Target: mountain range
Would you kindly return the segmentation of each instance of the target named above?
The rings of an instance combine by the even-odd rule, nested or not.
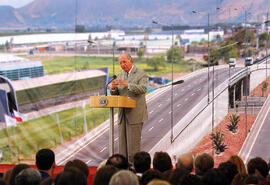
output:
[[[210,24],[236,22],[242,22],[246,21],[261,22],[268,11],[270,7],[269,0],[196,0],[36,0],[31,3],[21,8],[15,9],[9,6],[0,6],[0,28],[20,28],[24,27],[37,28],[74,28],[74,25],[84,25],[87,27],[103,26],[124,27],[128,27],[135,26],[140,27],[151,26],[153,20],[157,21],[163,24],[173,25],[203,25],[207,24],[207,13],[209,13],[210,20]],[[194,9],[197,13],[191,13]]]

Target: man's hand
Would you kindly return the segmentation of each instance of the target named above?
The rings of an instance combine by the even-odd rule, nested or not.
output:
[[[128,82],[120,78],[118,80],[118,84],[123,86],[128,87]]]
[[[111,88],[110,86],[111,90],[115,90],[115,89],[118,85],[118,80],[113,80],[111,84]]]

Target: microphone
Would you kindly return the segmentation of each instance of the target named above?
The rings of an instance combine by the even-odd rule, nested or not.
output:
[[[107,96],[107,92],[108,86],[111,82],[117,78],[117,76],[115,75],[113,75],[112,78],[107,84],[105,88],[105,96]]]

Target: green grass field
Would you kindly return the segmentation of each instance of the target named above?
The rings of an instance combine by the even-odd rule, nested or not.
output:
[[[41,148],[52,148],[61,144],[61,139],[55,116],[49,115],[18,124],[17,127],[8,127],[10,128],[0,130],[0,149],[3,153],[2,163],[17,163],[20,161],[33,158],[34,154]],[[93,69],[98,68],[109,67],[110,77],[113,73],[113,64],[112,57],[83,57],[85,56],[67,57],[41,56],[29,56],[30,60],[41,60],[43,64],[46,74],[53,74],[73,71],[76,70]],[[74,137],[84,134],[83,123],[82,106],[57,113],[59,117],[61,131],[63,136],[63,140],[67,141]],[[94,128],[101,123],[108,119],[109,115],[109,109],[95,109],[86,107],[86,118],[88,131]],[[146,71],[149,76],[158,76],[162,74],[171,73],[171,64],[166,64],[166,66],[157,71],[153,71],[153,69],[144,62],[135,61],[136,65],[140,68]],[[174,72],[188,72],[192,70],[192,66],[186,65],[174,64]],[[115,74],[119,73],[121,69],[117,61],[115,61]]]
[[[32,158],[37,151],[41,148],[52,148],[62,143],[59,130],[57,124],[56,118],[56,114],[53,114],[21,123],[20,123],[15,127],[9,127],[5,129],[0,130],[0,148],[3,153],[2,163],[17,163],[23,160]],[[70,109],[56,113],[58,114],[60,127],[64,141],[67,141],[74,137],[84,134],[83,113],[82,107],[75,107],[77,108]],[[108,119],[109,115],[109,109],[97,109],[86,106],[85,110],[86,114],[87,129],[88,131],[94,128],[101,123]]]
[[[48,56],[41,57],[31,56],[27,58],[38,60],[41,60],[46,74],[53,74],[73,71],[76,70],[82,70],[109,67],[109,75],[111,76],[113,73],[113,61],[112,57],[94,57],[90,56],[88,57],[84,56],[64,57],[46,57]],[[142,69],[150,76],[157,76],[168,73],[171,73],[171,64],[167,62],[166,66],[161,68],[157,71],[153,71],[153,70],[150,65],[149,67],[145,61],[136,61],[135,59],[135,65]],[[192,66],[184,63],[183,61],[181,64],[174,64],[174,72],[178,73],[179,72],[189,72],[192,70]],[[115,61],[115,74],[118,74],[121,70],[120,65],[119,67],[118,61]]]

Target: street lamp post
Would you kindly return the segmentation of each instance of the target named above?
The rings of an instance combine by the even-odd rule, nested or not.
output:
[[[210,68],[209,70],[210,66],[210,34],[209,36],[210,28],[210,17],[209,12],[198,12],[194,10],[191,12],[195,14],[198,13],[206,13],[207,15],[207,22],[208,36],[207,34],[208,38],[207,52],[208,54],[207,60],[208,66],[208,71],[207,84],[208,88],[207,99],[208,105],[210,101],[210,95],[209,97],[210,91]]]
[[[174,79],[173,75],[174,67],[173,62],[174,64],[174,57],[173,59],[174,55],[174,33],[173,29],[174,27],[173,23],[172,25],[163,24],[156,21],[152,21],[153,24],[161,25],[162,26],[166,26],[171,28],[171,32],[172,42],[171,47],[172,51],[171,56],[172,54],[171,59],[171,77],[172,81],[171,88],[171,126],[170,124],[171,128],[171,133],[170,140],[172,144],[173,140],[173,115],[174,117],[173,112],[174,112],[173,107],[173,99],[174,101],[173,94],[173,83]]]

